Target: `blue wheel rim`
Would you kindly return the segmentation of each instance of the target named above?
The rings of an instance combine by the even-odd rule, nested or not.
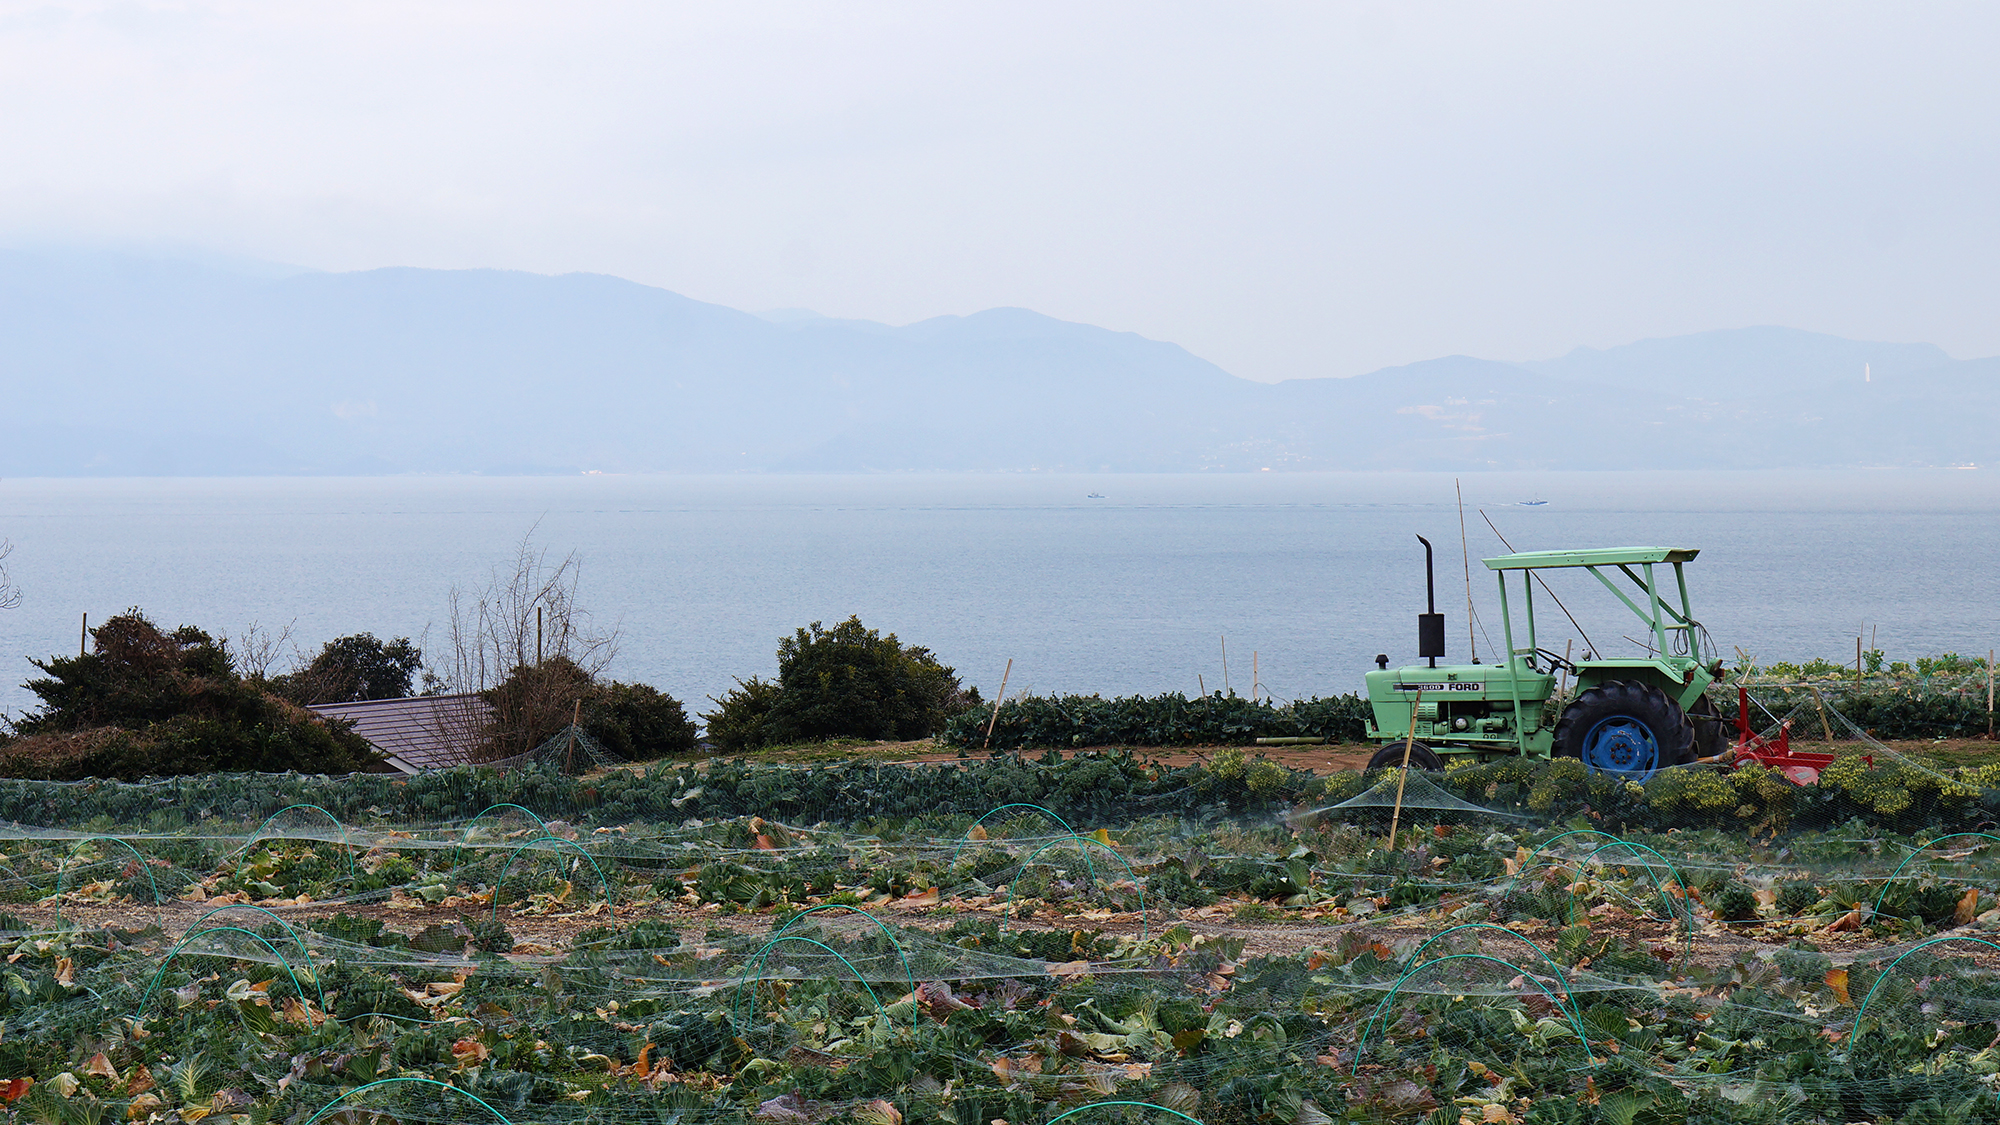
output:
[[[1582,750],[1583,762],[1592,770],[1627,776],[1643,776],[1653,772],[1659,767],[1659,748],[1656,738],[1645,724],[1630,716],[1612,716],[1599,721],[1585,735]]]

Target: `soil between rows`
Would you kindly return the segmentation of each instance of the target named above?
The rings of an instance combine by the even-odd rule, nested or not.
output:
[[[1463,901],[1423,911],[1356,919],[1336,910],[1308,908],[1282,920],[1248,921],[1233,916],[1242,903],[1226,902],[1207,907],[1118,914],[1096,911],[1064,915],[1045,909],[1030,920],[1006,916],[1004,903],[977,900],[915,903],[912,899],[868,902],[867,909],[886,922],[936,932],[967,916],[1004,918],[1007,928],[1129,935],[1179,925],[1207,939],[1241,939],[1244,958],[1293,956],[1333,946],[1349,934],[1388,946],[1419,941],[1453,924],[1444,916]],[[511,958],[523,961],[566,955],[578,934],[595,927],[659,920],[687,933],[718,929],[748,936],[769,933],[775,912],[724,911],[715,904],[652,901],[554,914],[521,914],[502,909],[497,916],[517,943]],[[236,905],[259,905],[296,925],[341,914],[381,920],[387,929],[413,934],[426,927],[491,916],[490,907],[476,904],[296,903],[280,900]],[[140,930],[157,923],[166,934],[182,934],[222,901],[175,901],[155,910],[131,904],[64,903],[62,921],[71,927]],[[1727,967],[1757,953],[1782,948],[1795,937],[1781,931],[1742,931],[1719,923],[1701,922],[1688,952],[1694,964],[1710,970]],[[1591,931],[1598,936],[1618,935],[1654,951],[1664,963],[1680,960],[1686,935],[1677,924],[1617,911],[1590,918]],[[1816,928],[1807,935],[1838,965],[1882,950],[1880,940]],[[1561,926],[1541,919],[1521,919],[1507,926],[1542,945],[1552,945]],[[54,928],[57,907],[41,902],[9,908],[32,926]]]

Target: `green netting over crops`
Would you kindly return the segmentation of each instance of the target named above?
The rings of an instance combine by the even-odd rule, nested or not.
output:
[[[35,1121],[394,1122],[1052,1124],[1322,1125],[1326,1122],[2000,1121],[2000,773],[1947,767],[1889,751],[1823,691],[1770,706],[1759,727],[1836,756],[1819,781],[1800,787],[1765,770],[1669,770],[1642,783],[1590,775],[1577,764],[1506,761],[1405,778],[1396,847],[1385,840],[1397,774],[1305,774],[1230,751],[1204,767],[1171,768],[1120,755],[790,768],[721,761],[568,774],[569,761],[409,778],[218,775],[141,785],[0,782],[0,1100]]]

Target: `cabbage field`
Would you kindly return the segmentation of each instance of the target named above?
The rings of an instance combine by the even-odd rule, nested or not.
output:
[[[234,774],[141,784],[0,782],[0,1106],[32,1122],[401,1123],[452,1122],[1050,1125],[1324,1125],[1328,1122],[2000,1122],[2000,777],[1858,747],[1804,788],[1762,772],[1672,771],[1641,782],[1587,774],[1575,763],[1500,762],[1434,774],[1304,774],[1231,750],[1202,766],[1169,768],[1127,754],[983,758],[939,765],[681,763],[573,777],[537,769],[340,778]]]

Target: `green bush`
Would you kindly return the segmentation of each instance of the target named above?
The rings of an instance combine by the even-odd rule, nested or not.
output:
[[[583,706],[584,729],[615,755],[635,761],[690,754],[696,749],[697,727],[688,717],[680,701],[647,685],[613,682],[599,686]]]
[[[785,743],[848,737],[880,740],[921,738],[933,734],[951,717],[978,704],[977,692],[963,690],[953,669],[939,663],[926,647],[903,645],[894,634],[884,636],[852,617],[828,630],[818,621],[779,642],[776,685],[752,678],[718,701],[719,711],[705,716],[712,744],[732,752]]]
[[[43,700],[43,709],[16,722],[20,737],[0,748],[0,775],[58,780],[104,777],[128,779],[224,771],[343,773],[368,768],[380,759],[372,747],[343,724],[332,724],[236,675],[225,648],[201,630],[184,626],[169,635],[135,609],[112,618],[91,632],[95,647],[89,654],[32,662],[47,675],[24,685]]]
[[[422,666],[422,652],[405,636],[386,643],[366,632],[329,641],[303,668],[273,678],[269,684],[273,691],[302,705],[311,705],[397,698],[412,695],[412,679]]]
[[[703,715],[709,743],[716,751],[727,754],[745,753],[781,741],[771,736],[770,715],[776,703],[780,689],[777,683],[754,677],[748,680],[737,680],[737,686],[719,699],[711,698],[717,705],[716,711]]]

